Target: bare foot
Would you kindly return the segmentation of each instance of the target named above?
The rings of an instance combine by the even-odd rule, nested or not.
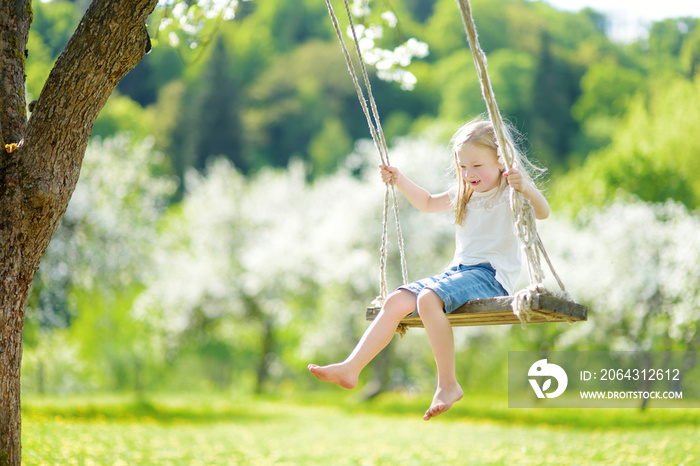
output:
[[[424,415],[423,419],[427,421],[436,416],[445,412],[450,409],[452,405],[463,397],[463,392],[461,388],[457,383],[456,385],[444,388],[438,387],[435,394],[431,405]]]
[[[314,376],[320,380],[336,384],[347,389],[352,389],[357,385],[358,375],[354,374],[342,363],[320,366],[313,364],[308,364],[308,369]]]

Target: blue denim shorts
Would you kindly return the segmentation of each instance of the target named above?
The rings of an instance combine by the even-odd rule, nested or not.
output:
[[[440,274],[398,287],[413,292],[417,296],[424,289],[429,289],[433,291],[443,300],[445,313],[451,313],[469,300],[504,296],[509,294],[495,278],[496,271],[488,262],[476,265],[461,265],[453,267]]]

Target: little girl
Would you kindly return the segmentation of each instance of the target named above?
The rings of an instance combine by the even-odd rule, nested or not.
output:
[[[532,167],[522,154],[515,151],[515,166],[507,169],[499,160],[494,129],[489,121],[475,120],[461,127],[451,140],[457,169],[457,186],[448,192],[433,195],[410,180],[395,167],[380,165],[381,180],[387,183],[392,181],[414,207],[425,212],[455,211],[456,237],[456,253],[447,270],[440,274],[402,286],[387,297],[380,312],[367,329],[351,354],[342,362],[325,366],[309,365],[308,369],[320,380],[331,382],[348,389],[356,387],[360,371],[390,342],[400,320],[417,309],[425,328],[437,365],[437,387],[431,404],[423,418],[427,420],[446,411],[464,395],[455,375],[455,354],[452,327],[446,315],[472,299],[511,295],[521,267],[520,244],[514,229],[508,186],[520,192],[532,205],[536,218],[543,219],[549,216],[549,204],[523,168]],[[511,135],[505,133],[510,145],[515,148]]]

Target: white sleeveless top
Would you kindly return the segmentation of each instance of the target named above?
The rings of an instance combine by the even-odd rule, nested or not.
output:
[[[487,192],[483,193],[474,192],[469,200],[462,225],[456,225],[456,248],[454,257],[449,267],[460,265],[473,265],[489,262],[496,271],[496,279],[509,294],[513,294],[515,283],[519,276],[521,268],[521,245],[516,232],[509,203],[509,195],[510,187],[498,192],[498,186]],[[451,190],[450,195],[456,203],[455,192]]]

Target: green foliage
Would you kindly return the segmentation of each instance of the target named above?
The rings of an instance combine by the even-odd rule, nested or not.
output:
[[[649,52],[658,60],[663,60],[670,64],[672,59],[678,58],[681,52],[685,38],[688,34],[692,34],[698,26],[698,19],[687,17],[688,18],[668,19],[655,22],[651,27],[648,40],[648,44]]]
[[[40,329],[35,318],[28,318],[24,331],[24,346],[21,377],[23,393],[48,394],[60,394],[81,392],[90,387],[90,381],[91,371],[87,370],[84,363],[78,358],[78,350],[74,340],[70,338],[68,330],[64,328]],[[34,334],[34,340],[26,337],[28,330],[28,325],[34,329],[29,332]]]
[[[514,43],[529,34],[532,38],[537,39],[537,35],[534,31],[546,32],[552,39],[552,44],[556,54],[564,56],[572,63],[576,63],[581,57],[576,56],[582,44],[593,44],[600,49],[604,50],[611,46],[609,39],[605,36],[606,30],[605,20],[600,14],[590,9],[583,9],[577,13],[570,13],[551,8],[544,2],[535,2],[532,9],[522,8],[519,14],[529,19],[530,28],[526,29],[522,28],[516,32],[517,36],[512,38],[510,42]],[[529,42],[530,45],[535,45],[537,51],[539,42]]]
[[[632,96],[637,90],[641,89],[644,78],[642,74],[636,70],[625,69],[614,63],[604,62],[591,65],[581,80],[582,94],[573,108],[574,116],[580,121],[585,121],[592,118],[601,117],[620,117],[625,114]]]
[[[40,39],[48,48],[52,57],[56,57],[60,54],[75,30],[81,18],[81,12],[75,3],[66,1],[53,1],[49,2],[32,2],[34,16],[31,30],[33,34],[37,34]]]
[[[156,45],[148,55],[144,56],[140,63],[119,82],[117,89],[120,93],[131,98],[142,106],[146,107],[157,102],[159,91],[173,81],[179,79],[185,71],[185,63],[175,49],[164,44]]]
[[[185,83],[181,80],[175,80],[162,87],[159,91],[157,102],[145,109],[145,119],[150,123],[150,136],[154,138],[155,148],[166,148],[173,146],[168,152],[167,164],[172,173],[180,173],[184,171],[184,164],[179,153],[180,148],[174,147],[178,144],[183,144],[184,137],[175,130],[178,124],[183,118],[182,113],[187,111],[186,107],[181,104],[187,91]]]
[[[645,78],[639,70],[625,68],[616,63],[610,62],[600,62],[591,65],[581,80],[581,87],[582,93],[580,97],[572,108],[572,114],[582,126],[582,132],[587,142],[576,150],[585,154],[593,149],[601,147],[609,143],[620,119],[625,115],[635,94],[644,88]]]
[[[463,24],[456,8],[455,2],[448,0],[438,0],[433,9],[434,13],[427,23],[425,30],[425,36],[428,40],[429,45],[431,52],[431,58],[436,57],[444,57],[460,50],[464,51],[466,44],[466,39]]]
[[[498,90],[496,97],[499,103],[499,108],[503,114],[521,124],[526,124],[528,111],[531,105],[530,94],[533,87],[535,64],[532,56],[512,49],[503,49],[495,52],[489,57],[489,72],[493,88]]]
[[[535,18],[528,13],[533,9],[527,7],[525,0],[500,0],[494,1],[478,0],[471,2],[475,23],[479,33],[479,39],[482,49],[488,54],[498,49],[513,47],[519,48],[526,45],[522,42],[516,43],[510,35],[511,31],[516,31],[518,41],[524,38],[519,34],[528,29],[527,35],[531,34],[532,23],[525,23],[530,20]],[[451,55],[456,52],[468,52],[467,43],[463,22],[455,3],[448,0],[437,0],[433,10],[433,14],[426,24],[425,37],[430,46],[432,57],[439,59]]]
[[[321,130],[313,139],[309,145],[309,153],[315,176],[326,173],[332,173],[337,167],[338,161],[343,159],[350,151],[352,147],[352,142],[341,122],[337,119],[330,118],[325,121]]]
[[[294,1],[282,0],[272,0],[259,3],[255,5],[255,11],[248,18],[255,21],[258,27],[269,29],[272,33],[275,50],[279,53],[290,53],[294,47],[310,40],[321,38],[328,39],[332,37],[332,31],[325,3],[312,0],[298,0]]]
[[[115,91],[110,97],[96,120],[93,127],[93,136],[98,136],[104,138],[116,136],[118,133],[125,132],[131,133],[136,139],[143,139],[151,135],[151,122],[149,116],[143,107],[129,97],[121,95]]]
[[[316,41],[310,41],[295,49],[291,54],[277,56],[267,69],[249,89],[250,104],[243,117],[248,133],[248,143],[254,147],[255,163],[258,167],[267,164],[279,166],[285,165],[292,156],[308,160],[308,148],[316,135],[322,131],[325,120],[334,116],[344,125],[344,131],[358,138],[357,128],[364,124],[358,107],[347,108],[348,103],[356,100],[354,90],[344,65],[343,59],[335,44]]]
[[[433,12],[434,7],[437,2],[436,0],[407,0],[403,3],[406,9],[410,12],[412,18],[416,21],[420,23],[424,23],[427,19],[431,17]]]
[[[471,56],[457,51],[454,55],[441,61],[435,65],[438,88],[442,91],[439,113],[440,118],[447,121],[458,122],[465,120],[465,116],[483,113],[485,109],[485,105],[481,96],[480,84],[475,72]]]
[[[51,51],[42,40],[40,36],[31,29],[28,40],[27,48],[29,52],[26,62],[26,69],[25,67],[27,96],[30,101],[36,99],[39,95],[50,72],[52,61]]]
[[[245,85],[253,83],[263,72],[275,55],[280,54],[275,47],[275,38],[274,31],[260,22],[254,14],[237,21],[224,23],[221,27],[221,36],[225,39],[227,53],[231,55],[230,63],[236,65],[231,68],[232,75],[235,80]],[[196,63],[188,69],[188,77],[195,80],[201,72]],[[254,4],[255,0],[249,3]]]
[[[653,81],[649,97],[640,95],[630,104],[623,122],[615,132],[611,145],[591,155],[581,168],[555,179],[552,199],[559,208],[568,207],[576,210],[587,205],[601,206],[615,198],[618,191],[637,196],[647,202],[662,202],[668,199],[674,199],[682,202],[692,209],[700,204],[700,184],[691,174],[698,170],[698,153],[700,146],[696,138],[691,137],[700,123],[696,110],[700,104],[700,87],[697,83],[678,78]]]
[[[163,363],[147,344],[150,330],[134,319],[130,312],[135,298],[140,292],[142,288],[131,286],[110,293],[102,289],[91,291],[76,289],[71,293],[77,312],[77,317],[70,327],[69,338],[78,350],[79,358],[87,367],[93,368],[88,377],[91,383],[97,386],[110,387],[115,390],[128,390],[141,391],[145,385],[152,385],[158,369]]]

